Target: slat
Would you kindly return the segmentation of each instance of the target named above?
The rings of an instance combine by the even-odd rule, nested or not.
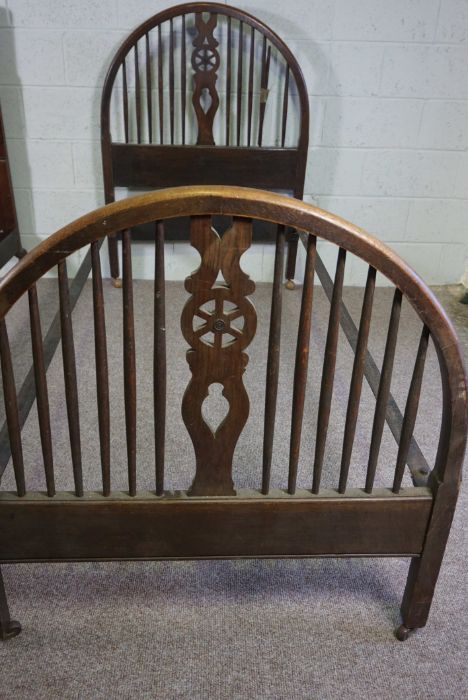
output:
[[[163,88],[163,52],[161,30],[161,25],[158,25],[158,94],[159,116],[160,145],[164,144],[164,111]]]
[[[135,101],[136,117],[137,139],[137,143],[141,143],[141,105],[140,82],[139,67],[138,48],[138,44],[135,44],[134,49],[134,57],[135,79]]]
[[[266,103],[268,96],[268,88],[269,74],[271,55],[271,46],[268,46],[264,67],[262,65],[262,81],[260,93],[259,129],[258,145],[262,147],[263,135],[264,119],[265,117]],[[266,47],[266,37],[264,40],[264,47]]]
[[[251,27],[250,46],[249,76],[248,81],[248,146],[252,145],[251,144],[252,116],[253,104],[253,86],[254,66],[255,38],[255,31],[254,27]]]
[[[170,111],[170,132],[171,144],[174,145],[174,101],[175,97],[174,86],[174,41],[173,20],[171,17],[170,22],[169,45],[169,89]]]
[[[148,135],[149,144],[152,143],[152,89],[151,66],[151,59],[149,38],[149,34],[147,32],[145,35],[146,59],[146,80],[147,102]]]
[[[400,290],[396,288],[394,296],[391,313],[382,369],[377,398],[373,424],[370,450],[367,471],[365,489],[367,493],[372,493],[385,419],[389,395],[398,331],[399,322],[401,310],[402,294]]]
[[[242,82],[243,66],[243,22],[239,21],[239,35],[238,58],[237,85],[237,146],[240,146],[242,110],[242,88],[243,80]]]
[[[276,410],[279,372],[282,298],[284,262],[285,232],[285,227],[279,225],[277,231],[271,311],[268,351],[265,406],[263,453],[262,484],[262,493],[266,495],[269,491]]]
[[[307,375],[313,298],[313,284],[315,268],[316,250],[316,237],[309,235],[307,245],[306,262],[298,334],[294,375],[290,447],[288,486],[288,492],[293,495],[296,489],[297,471],[300,449]]]
[[[333,391],[340,322],[343,286],[346,256],[346,251],[340,247],[337,260],[335,279],[331,304],[324,358],[318,413],[312,490],[315,494],[319,492],[329,421]]]
[[[110,417],[108,371],[107,345],[103,290],[100,257],[99,253],[100,241],[96,241],[91,244],[93,295],[96,374],[99,433],[103,491],[104,496],[110,495]]]
[[[127,453],[129,488],[129,495],[136,496],[136,371],[133,293],[131,244],[131,233],[128,229],[123,232],[122,260],[123,274],[123,336],[124,358],[124,385]]]
[[[281,146],[284,147],[285,145],[286,131],[287,119],[289,96],[289,66],[287,63],[286,67],[285,80],[284,94],[283,98],[282,119],[282,125]]]
[[[369,267],[361,314],[353,366],[345,425],[339,483],[339,490],[342,494],[346,488],[355,435],[364,374],[368,339],[371,319],[376,276],[375,268]]]
[[[18,496],[24,496],[26,492],[23,455],[17,398],[13,368],[7,330],[5,321],[3,318],[0,322],[0,357],[2,376],[5,408],[13,465]]]
[[[154,397],[155,444],[156,466],[156,495],[162,495],[164,491],[165,428],[166,416],[166,334],[165,311],[165,275],[164,252],[164,225],[161,221],[156,226],[155,251],[154,317],[154,364],[153,369]]]
[[[228,16],[227,23],[227,48],[226,71],[226,145],[229,146],[230,142],[230,128],[231,106],[231,61],[232,41],[231,18],[232,17]]]
[[[58,273],[62,350],[64,374],[65,392],[69,430],[71,452],[76,496],[83,496],[82,466],[78,396],[75,353],[72,324],[66,261],[62,260],[58,264]]]
[[[40,316],[36,284],[28,290],[30,318],[30,325],[37,406],[40,435],[47,491],[48,496],[55,496],[54,470],[48,392]]]
[[[123,93],[123,106],[124,128],[125,142],[129,144],[129,130],[128,107],[128,95],[127,84],[126,67],[126,63],[125,58],[122,63],[122,71]]]
[[[181,115],[182,137],[182,144],[185,145],[186,123],[186,36],[185,15],[182,15],[181,55]]]
[[[393,493],[399,493],[407,460],[411,438],[413,434],[418,409],[426,357],[429,337],[429,330],[427,326],[424,326],[422,331],[406,404],[399,446],[393,486]]]

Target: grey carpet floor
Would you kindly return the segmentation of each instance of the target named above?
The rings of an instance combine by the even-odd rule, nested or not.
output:
[[[393,636],[409,561],[397,559],[73,564],[4,566],[4,575],[12,612],[23,624],[23,634],[0,648],[0,697],[39,698],[408,698],[468,698],[466,663],[467,652],[466,539],[467,493],[461,495],[428,626],[402,645]],[[193,475],[193,450],[180,416],[180,401],[189,376],[177,321],[187,294],[179,283],[169,284],[168,345],[168,422],[166,485],[168,489],[188,488]],[[251,414],[235,453],[234,477],[237,487],[258,488],[261,477],[261,449],[270,285],[258,285],[254,298],[259,320],[257,335],[248,352],[250,359],[244,379],[251,401]],[[90,284],[86,285],[73,315],[77,352],[85,486],[90,491],[100,486]],[[153,347],[148,329],[152,323],[152,284],[138,281],[135,285],[136,330],[138,361],[138,488],[153,489],[154,458],[151,384]],[[112,414],[112,488],[126,489],[121,327],[121,296],[106,286]],[[273,486],[283,488],[286,483],[291,391],[300,290],[284,295],[282,362],[272,477]],[[319,388],[329,306],[320,287],[316,291],[299,485],[310,488]],[[347,342],[341,337],[323,485],[336,487],[352,359]],[[64,409],[61,354],[58,349],[48,373],[58,489],[72,489],[66,417]],[[440,383],[435,352],[429,351],[416,434],[430,465],[434,458],[440,421]],[[400,405],[404,405],[421,327],[411,308],[404,306],[392,390]],[[363,486],[375,399],[365,386],[350,474],[350,486]],[[28,489],[44,489],[36,412],[33,407],[23,433]],[[10,318],[9,329],[19,384],[30,363],[26,307],[19,304]],[[377,364],[381,364],[391,303],[391,291],[378,288],[369,343]],[[385,430],[376,483],[389,485],[397,450],[389,429]],[[464,346],[468,349],[468,308],[455,303],[449,291],[438,290],[453,312]],[[43,314],[50,319],[55,309],[55,281],[47,280],[39,288]],[[359,318],[362,289],[345,289],[345,300],[356,322]],[[218,421],[225,401],[216,394],[207,401],[206,414],[211,423]],[[11,463],[2,482],[2,489],[13,489]]]

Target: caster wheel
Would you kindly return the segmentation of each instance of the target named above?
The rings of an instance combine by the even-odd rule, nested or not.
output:
[[[412,630],[408,628],[404,625],[402,624],[396,629],[395,634],[396,638],[400,641],[406,641],[408,638]]]
[[[0,629],[0,638],[2,641],[6,641],[18,635],[21,631],[21,627],[20,623],[14,620],[10,620],[7,630]]]
[[[117,288],[121,288],[122,286],[122,282],[121,278],[112,278],[112,283],[113,287]]]
[[[294,290],[296,287],[296,285],[294,281],[292,280],[287,280],[285,284],[286,289],[290,290]]]

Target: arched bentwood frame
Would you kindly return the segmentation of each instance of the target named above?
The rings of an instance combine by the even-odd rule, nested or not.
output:
[[[467,435],[467,386],[460,348],[453,327],[432,292],[396,254],[375,238],[341,219],[291,198],[243,188],[197,186],[164,190],[110,204],[73,222],[30,251],[0,283],[0,353],[7,417],[17,492],[0,492],[0,562],[135,559],[326,556],[404,556],[412,559],[402,605],[403,623],[396,636],[405,640],[410,630],[426,623],[457,499]],[[191,243],[200,251],[202,265],[185,280],[189,297],[181,319],[182,333],[192,347],[187,356],[192,376],[182,403],[182,414],[194,445],[197,468],[191,489],[176,496],[164,486],[164,451],[166,408],[164,221],[181,215],[191,217]],[[239,257],[250,244],[252,219],[268,220],[278,227],[269,337],[261,485],[258,489],[236,493],[232,478],[232,452],[249,412],[241,377],[248,358],[245,351],[256,330],[255,310],[247,298],[255,286],[239,266]],[[155,221],[154,386],[155,492],[137,491],[136,429],[136,374],[130,228]],[[91,245],[100,454],[102,466],[102,494],[83,490],[75,357],[66,264],[69,254]],[[292,391],[291,441],[286,490],[269,490],[280,355],[282,268],[286,231],[304,231],[307,250]],[[103,294],[99,249],[103,238],[123,230],[123,356],[129,493],[111,490],[109,380]],[[337,489],[322,489],[320,483],[334,375],[346,254],[356,255],[369,266],[350,390]],[[64,380],[75,493],[55,491],[47,390],[36,282],[56,265],[58,269]],[[310,459],[312,489],[296,489],[309,349],[317,237],[337,245],[338,252],[319,401],[315,455]],[[47,493],[27,492],[17,398],[7,331],[8,311],[26,291],[29,296],[39,419]],[[348,488],[347,481],[360,398],[376,271],[384,274],[395,286],[382,373],[376,403],[366,480],[362,488]],[[408,300],[420,319],[422,329],[398,441],[398,454],[392,483],[386,488],[373,488],[388,397],[402,299]],[[437,454],[432,469],[411,470],[414,486],[401,488],[418,409],[426,349],[432,339],[439,361],[442,384],[442,419]],[[222,382],[230,411],[215,434],[206,430],[200,407],[210,382]],[[0,576],[0,632],[4,640],[20,632],[20,625],[11,620]],[[243,329],[230,326],[231,315],[217,306],[224,300],[232,301],[245,318]],[[221,240],[212,229],[211,215],[232,216],[232,226]],[[206,325],[196,332],[192,320],[207,297],[216,301],[213,313],[203,312]],[[223,430],[221,451],[214,445],[219,430]],[[215,284],[220,268],[227,284]],[[202,337],[210,329],[215,339],[206,343]]]

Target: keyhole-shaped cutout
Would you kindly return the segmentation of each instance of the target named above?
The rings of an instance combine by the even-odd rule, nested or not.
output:
[[[200,104],[202,108],[204,113],[207,114],[211,106],[212,102],[212,97],[210,92],[208,88],[204,87],[201,91],[200,96]]]
[[[208,395],[205,399],[201,407],[203,419],[210,429],[214,436],[229,413],[230,407],[229,403],[222,393],[223,389],[223,385],[220,383],[213,383],[209,386]]]

